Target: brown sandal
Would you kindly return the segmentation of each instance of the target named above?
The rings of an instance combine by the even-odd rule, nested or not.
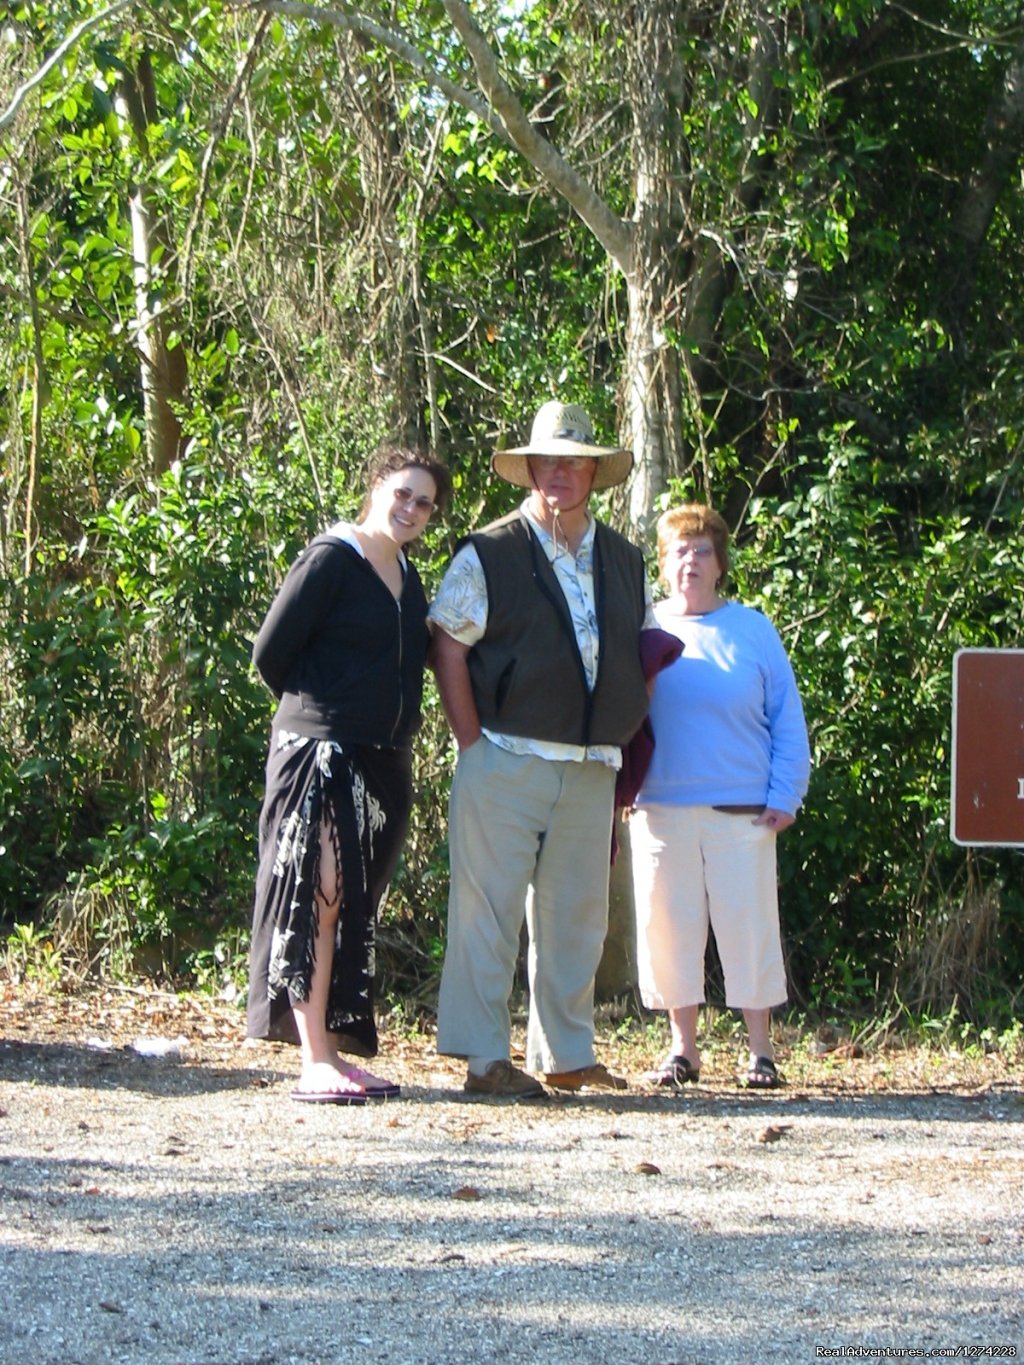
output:
[[[783,1079],[779,1074],[772,1059],[760,1056],[752,1063],[746,1075],[740,1082],[742,1087],[753,1089],[773,1089],[781,1087],[784,1083]]]

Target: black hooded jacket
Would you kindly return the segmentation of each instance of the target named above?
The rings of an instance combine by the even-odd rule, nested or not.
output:
[[[408,560],[401,596],[397,601],[371,566],[353,547],[332,536],[318,536],[296,559],[270,608],[255,642],[252,660],[279,702],[274,727],[319,739],[394,747],[406,746],[420,724],[423,675],[428,639],[426,598],[416,570]]]

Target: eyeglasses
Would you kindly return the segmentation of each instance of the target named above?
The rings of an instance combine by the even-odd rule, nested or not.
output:
[[[688,558],[707,559],[715,554],[713,546],[706,545],[694,546],[677,545],[670,553],[674,559],[683,560]]]
[[[580,471],[592,467],[595,457],[585,456],[530,456],[531,461],[535,462],[541,471],[550,472],[561,466],[574,471]]]
[[[405,507],[414,507],[416,511],[430,515],[435,508],[435,502],[426,496],[416,496],[411,489],[404,487],[397,487],[392,490],[394,498]]]

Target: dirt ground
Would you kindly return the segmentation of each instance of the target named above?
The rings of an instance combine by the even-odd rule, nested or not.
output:
[[[779,1054],[790,1084],[771,1095],[738,1090],[728,1049],[708,1053],[701,1084],[672,1097],[644,1090],[638,1076],[657,1056],[657,1039],[602,1029],[601,1058],[638,1082],[628,1092],[497,1104],[462,1095],[462,1068],[435,1055],[429,1034],[386,1032],[377,1068],[403,1083],[402,1099],[359,1109],[301,1106],[288,1099],[296,1056],[281,1046],[245,1043],[239,1011],[208,1000],[124,987],[71,996],[0,983],[0,1357],[3,1361],[236,1365],[277,1362],[637,1362],[811,1361],[831,1356],[1009,1358],[1024,1350],[1024,1097],[1014,1061],[891,1048],[867,1051],[789,1036]]]

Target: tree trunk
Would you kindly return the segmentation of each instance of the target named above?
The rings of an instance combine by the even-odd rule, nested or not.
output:
[[[187,387],[187,365],[183,346],[170,344],[171,321],[163,310],[167,299],[173,295],[176,257],[170,224],[154,216],[150,209],[151,193],[144,177],[140,176],[129,202],[132,233],[136,310],[135,326],[140,357],[147,461],[151,474],[158,479],[182,453],[182,430],[176,407],[185,403]],[[143,52],[133,77],[124,76],[114,105],[142,161],[148,160],[148,128],[157,116],[154,79],[148,55]]]
[[[617,822],[617,828],[620,845],[618,856],[610,871],[608,929],[603,953],[595,981],[595,993],[598,1000],[608,1000],[632,993],[637,986],[636,953],[636,923],[632,881],[628,824]]]
[[[137,186],[129,201],[132,235],[136,306],[137,342],[142,361],[141,370],[146,450],[148,467],[154,477],[159,478],[182,453],[182,430],[174,405],[185,401],[186,367],[182,346],[169,347],[167,338],[168,322],[154,307],[153,300],[159,289],[151,269],[155,247],[147,186]]]
[[[666,487],[668,471],[665,436],[666,418],[659,402],[662,392],[659,377],[662,363],[673,358],[663,350],[659,350],[651,300],[645,283],[630,282],[628,286],[629,306],[629,324],[624,376],[629,437],[634,454],[635,465],[630,490],[630,513],[631,529],[635,537],[646,537],[655,516],[659,497]]]
[[[987,113],[983,133],[983,153],[980,163],[968,179],[952,220],[951,271],[941,273],[945,283],[942,306],[946,321],[957,340],[962,339],[968,311],[974,298],[977,263],[990,227],[997,203],[1020,162],[1024,146],[1024,51],[1018,50],[1009,63]]]
[[[17,190],[18,230],[20,263],[28,302],[32,333],[31,426],[26,451],[25,502],[23,529],[23,569],[26,579],[31,574],[36,531],[36,504],[43,433],[43,413],[48,385],[31,244],[31,219],[26,182],[19,179]]]

